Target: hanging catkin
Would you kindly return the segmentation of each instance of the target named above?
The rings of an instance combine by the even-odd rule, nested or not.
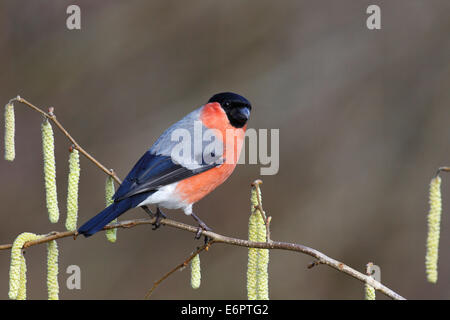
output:
[[[438,263],[438,254],[440,231],[440,224],[442,207],[441,202],[441,178],[437,176],[433,178],[430,184],[429,199],[429,203],[430,207],[428,217],[428,229],[426,257],[426,268],[427,280],[432,283],[437,283],[438,273],[437,265]]]
[[[5,146],[5,160],[12,161],[15,159],[15,121],[14,106],[12,103],[8,103],[5,107],[5,134],[4,138]]]
[[[54,140],[53,131],[50,122],[46,118],[41,127],[42,131],[43,151],[44,169],[44,173],[46,196],[46,203],[49,215],[49,220],[53,223],[58,222],[59,218],[59,212],[57,196],[56,179],[56,170],[54,150]]]
[[[41,236],[32,233],[24,232],[19,235],[15,240],[12,246],[11,251],[11,258],[9,278],[9,295],[8,293],[10,299],[26,299],[26,266],[24,257],[22,253],[22,249],[25,243],[29,241],[33,241],[39,239]]]
[[[48,300],[59,300],[59,295],[58,272],[58,247],[55,239],[47,243],[47,280],[48,296]]]
[[[371,286],[367,283],[365,283],[365,300],[376,300],[375,288]],[[368,276],[372,277],[371,275],[373,264],[374,263],[368,263],[366,266],[366,272]]]
[[[78,193],[80,173],[79,154],[78,149],[71,148],[69,159],[69,170],[68,181],[67,204],[67,214],[65,226],[68,231],[72,231],[76,230],[77,226],[78,208]]]
[[[105,201],[106,207],[107,207],[113,203],[114,201],[112,198],[115,192],[114,181],[112,177],[108,176],[106,180],[105,189]],[[117,229],[115,228],[113,229],[109,229],[105,232],[107,240],[113,243],[116,242],[117,238]],[[113,223],[117,222],[117,219],[115,219],[111,222]]]
[[[21,258],[20,275],[20,283],[18,292],[16,300],[26,300],[26,286],[27,282],[26,273],[27,272],[26,261],[25,257],[22,254]]]
[[[268,292],[268,273],[269,251],[268,249],[261,249],[249,248],[248,256],[247,277],[247,291],[249,300],[265,300],[269,299]],[[266,242],[266,227],[260,210],[261,194],[259,184],[255,182],[251,192],[251,214],[249,220],[249,241]]]
[[[193,289],[197,289],[200,287],[201,281],[201,271],[200,258],[198,253],[191,261],[191,286]]]
[[[257,275],[258,253],[258,249],[254,248],[249,248],[248,251],[247,279],[247,290],[248,300],[257,300]],[[252,213],[249,218],[249,241],[257,241],[258,237],[258,217]]]

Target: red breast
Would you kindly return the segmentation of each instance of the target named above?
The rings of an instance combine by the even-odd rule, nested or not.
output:
[[[221,134],[223,143],[223,152],[225,159],[227,155],[234,155],[233,159],[227,159],[223,164],[202,173],[183,180],[177,184],[176,191],[181,199],[189,203],[194,203],[198,201],[208,194],[225,181],[230,176],[234,169],[239,158],[245,133],[246,127],[240,128],[236,128],[231,125],[225,112],[218,102],[213,102],[205,105],[202,110],[200,115],[200,119],[205,127],[218,130]],[[227,133],[229,138],[227,140]]]

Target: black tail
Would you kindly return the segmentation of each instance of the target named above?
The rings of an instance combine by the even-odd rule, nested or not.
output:
[[[143,193],[122,200],[118,202],[115,202],[106,208],[98,214],[85,223],[78,229],[78,233],[82,234],[86,237],[90,236],[101,230],[105,226],[113,220],[128,210],[135,207],[150,195],[150,193]]]

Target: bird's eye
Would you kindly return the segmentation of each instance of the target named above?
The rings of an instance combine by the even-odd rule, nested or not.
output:
[[[225,106],[228,107],[230,107],[231,104],[228,100],[226,103],[225,101]]]
[[[212,151],[210,155],[212,155],[210,156],[214,158],[215,157],[215,153],[213,152]]]

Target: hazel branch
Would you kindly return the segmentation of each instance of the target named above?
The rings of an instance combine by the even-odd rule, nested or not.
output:
[[[311,256],[318,260],[320,264],[324,264],[338,271],[346,274],[364,283],[368,284],[389,297],[396,300],[404,300],[405,298],[395,292],[379,282],[341,262],[330,257],[312,248],[300,244],[276,241],[266,242],[255,242],[226,236],[210,231],[203,230],[202,235],[211,239],[210,244],[220,243],[230,245],[251,248],[269,249],[272,250],[277,249],[298,252]],[[57,239],[69,237],[76,237],[78,235],[76,231],[66,231],[64,232],[52,232],[37,240],[26,242],[23,248],[27,248],[36,245],[44,243]],[[105,226],[103,230],[115,228],[130,228],[140,225],[154,224],[156,218],[146,219],[140,219],[123,221]],[[196,234],[198,231],[198,227],[182,223],[171,219],[164,218],[160,220],[161,224]],[[0,250],[8,250],[12,248],[12,244],[0,245]]]

